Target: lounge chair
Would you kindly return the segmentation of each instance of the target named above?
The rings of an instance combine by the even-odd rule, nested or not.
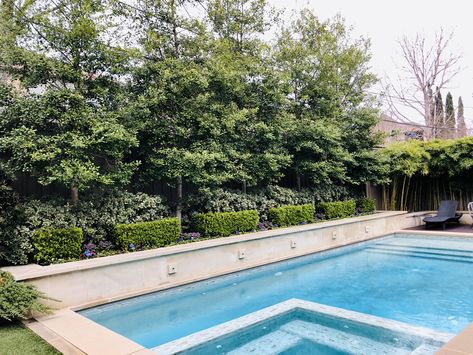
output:
[[[446,224],[451,222],[455,223],[459,223],[459,219],[461,218],[462,214],[456,212],[458,205],[458,201],[452,200],[445,200],[440,202],[440,205],[437,214],[434,216],[425,217],[423,221],[426,223],[426,229],[430,226],[441,225],[445,231]]]

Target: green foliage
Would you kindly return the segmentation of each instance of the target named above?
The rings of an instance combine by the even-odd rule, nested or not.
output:
[[[119,224],[115,226],[116,238],[116,242],[118,247],[123,250],[130,250],[130,246],[133,245],[133,248],[149,248],[166,246],[177,241],[180,233],[180,225],[177,218],[164,218],[164,219],[153,221],[128,224]]]
[[[384,202],[383,209],[420,210],[437,209],[439,201],[443,199],[454,199],[459,200],[464,209],[469,199],[469,192],[473,190],[473,185],[470,180],[473,172],[473,160],[471,152],[473,151],[473,137],[464,137],[463,138],[443,140],[434,140],[423,142],[415,141],[393,144],[381,150],[380,154],[386,162],[386,175],[388,183],[383,186]]]
[[[42,227],[67,228],[72,225],[82,228],[85,240],[92,241],[99,246],[101,241],[113,241],[114,228],[116,224],[123,224],[160,219],[168,215],[168,210],[159,196],[152,196],[142,193],[135,194],[123,191],[111,190],[88,194],[75,206],[56,200],[46,202],[35,200],[28,201],[23,204],[27,218],[25,226],[31,235],[35,230]]]
[[[430,154],[426,151],[422,142],[418,141],[409,141],[407,142],[394,143],[383,149],[381,152],[388,169],[388,175],[402,175],[411,176],[417,173],[425,175],[428,173],[428,162],[430,158]]]
[[[311,204],[304,205],[291,205],[270,209],[269,214],[269,220],[275,224],[279,226],[288,226],[297,225],[303,223],[309,223],[314,221],[314,206]]]
[[[23,96],[0,112],[0,151],[9,156],[8,165],[17,172],[27,172],[36,177],[41,184],[46,185],[60,183],[66,187],[87,188],[96,183],[107,185],[127,183],[138,163],[134,162],[124,162],[124,155],[132,147],[138,145],[134,133],[127,130],[117,122],[116,114],[111,114],[102,110],[93,109],[79,93],[68,90],[58,91],[50,91],[40,96]]]
[[[448,128],[455,128],[455,112],[453,102],[453,98],[450,92],[449,91],[446,97],[445,110],[445,126]],[[453,132],[449,132],[449,137],[453,136]]]
[[[326,202],[320,203],[317,207],[317,212],[322,213],[327,219],[340,218],[345,218],[354,215],[356,211],[356,204],[355,200],[348,200],[346,201]]]
[[[269,186],[263,189],[259,189],[245,194],[240,191],[217,189],[210,191],[206,194],[195,195],[188,198],[186,202],[184,211],[188,214],[199,212],[233,212],[245,210],[257,210],[262,221],[266,220],[270,209],[283,205],[294,205],[310,203],[316,197],[314,193],[310,191],[298,191],[277,186]]]
[[[39,299],[46,297],[32,285],[15,281],[10,273],[0,270],[0,320],[12,321],[18,319],[27,319],[29,312],[35,311],[42,313],[49,313],[49,308],[39,302]]]
[[[382,150],[381,153],[389,165],[388,177],[401,176],[411,177],[414,175],[448,176],[452,177],[467,173],[473,168],[473,159],[470,152],[473,148],[473,137],[464,137],[452,140],[432,140],[427,142],[413,141],[392,144]]]
[[[78,258],[82,249],[82,245],[84,241],[82,229],[75,227],[67,229],[55,229],[46,227],[40,229],[35,232],[32,239],[33,249],[33,260],[40,264],[50,264],[61,260],[74,259]]]
[[[361,213],[371,213],[375,211],[375,200],[371,198],[364,198],[356,200],[356,207],[360,209],[361,211]]]
[[[30,236],[27,229],[24,225],[26,220],[24,209],[20,204],[17,194],[7,187],[0,184],[0,265],[11,264],[26,264],[28,260],[28,255],[32,249],[30,241]]]
[[[194,216],[194,224],[196,230],[206,237],[213,237],[217,236],[224,237],[228,236],[232,234],[252,231],[256,229],[259,218],[257,210],[245,210],[247,211],[229,212],[222,212],[198,214]]]
[[[76,205],[76,194],[102,185],[146,189],[159,181],[176,188],[176,215],[181,216],[182,188],[191,190],[203,203],[192,210],[218,212],[255,208],[265,220],[270,209],[285,204],[300,204],[347,198],[351,188],[366,182],[381,182],[379,177],[387,168],[373,151],[380,138],[370,132],[377,122],[376,102],[365,92],[377,80],[370,71],[369,39],[356,38],[340,16],[322,22],[309,10],[302,10],[289,25],[281,23],[266,0],[209,0],[199,13],[187,10],[196,5],[192,0],[173,1],[134,0],[132,4],[125,1],[66,0],[59,2],[8,2],[0,9],[1,43],[1,70],[21,82],[14,89],[0,86],[0,172],[9,174],[21,172],[35,177],[42,185],[61,185],[71,190],[72,205]],[[98,212],[89,213],[101,221],[97,225],[67,205],[59,214],[57,224],[82,226],[86,235],[108,235],[110,227]],[[278,183],[285,186],[297,186],[300,192],[281,191],[281,196],[260,189]],[[248,196],[231,191],[225,193],[229,201],[218,196],[219,190],[240,185]],[[276,42],[265,41],[265,33],[276,28]],[[42,83],[40,95],[33,95],[30,89]],[[117,223],[134,222],[122,218]],[[100,203],[90,206],[99,211]]]
[[[298,176],[307,178],[311,184],[323,183],[327,184],[356,183],[377,180],[372,170],[376,170],[377,158],[371,151],[379,142],[380,137],[371,133],[371,129],[377,123],[377,112],[364,92],[377,80],[369,70],[369,41],[364,39],[353,39],[349,28],[340,16],[326,21],[319,20],[311,11],[306,9],[301,12],[288,27],[284,27],[278,35],[277,42],[273,56],[281,71],[282,88],[286,89],[286,97],[290,98],[286,104],[293,119],[288,126],[288,136],[286,147],[293,156],[291,168]]]

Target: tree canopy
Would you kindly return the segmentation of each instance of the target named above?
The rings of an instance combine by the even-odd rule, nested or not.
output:
[[[50,1],[34,0],[9,0],[2,3],[1,11],[3,72],[9,80],[4,80],[0,92],[0,152],[5,170],[29,173],[42,184],[59,183],[71,189],[73,200],[78,198],[77,192],[98,184],[143,186],[155,181],[162,181],[175,188],[180,199],[183,181],[203,191],[228,185],[246,188],[284,181],[290,185],[322,188],[344,184],[356,185],[377,179],[377,157],[373,151],[380,138],[371,132],[378,119],[375,101],[365,92],[377,79],[369,70],[370,40],[355,37],[340,16],[322,22],[309,9],[296,14],[290,24],[281,24],[277,12],[264,0],[197,1],[153,0],[118,1],[78,0]],[[274,30],[275,38],[268,41],[268,30]]]

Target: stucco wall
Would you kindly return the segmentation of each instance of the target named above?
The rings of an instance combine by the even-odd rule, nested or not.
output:
[[[403,212],[381,212],[372,215],[248,234],[192,243],[145,251],[42,267],[37,265],[31,265],[7,268],[16,279],[32,283],[49,296],[60,301],[49,300],[49,304],[56,308],[64,308],[69,307],[77,309],[180,285],[252,267],[286,259],[387,234],[403,228],[415,226],[421,223],[421,217]]]

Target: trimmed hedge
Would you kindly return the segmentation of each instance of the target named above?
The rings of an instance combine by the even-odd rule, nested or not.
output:
[[[276,208],[270,209],[269,214],[269,219],[275,224],[279,226],[288,226],[297,225],[303,223],[309,223],[314,221],[314,214],[315,210],[312,204],[307,204],[303,205],[289,205]]]
[[[77,259],[81,252],[83,241],[84,241],[82,229],[76,227],[65,229],[57,229],[46,227],[37,230],[32,237],[33,253],[33,260],[40,264],[49,264],[61,260],[74,258]]]
[[[196,230],[206,237],[214,237],[218,236],[225,237],[238,232],[247,232],[256,230],[259,219],[259,213],[255,210],[244,210],[246,211],[230,212],[222,212],[198,214],[194,216],[194,225]]]
[[[348,201],[325,202],[318,204],[317,208],[317,212],[324,214],[325,218],[329,219],[338,218],[343,218],[351,216],[355,214],[356,210],[356,204],[355,200],[346,200]]]
[[[180,234],[180,226],[178,218],[164,218],[159,220],[146,222],[142,222],[127,224],[117,224],[115,227],[116,245],[123,250],[129,250],[131,244],[135,247],[141,246],[141,248],[150,248],[166,246],[177,241]]]
[[[375,211],[375,200],[370,198],[363,198],[358,200],[357,201],[357,206],[361,211],[363,213],[370,213]]]

